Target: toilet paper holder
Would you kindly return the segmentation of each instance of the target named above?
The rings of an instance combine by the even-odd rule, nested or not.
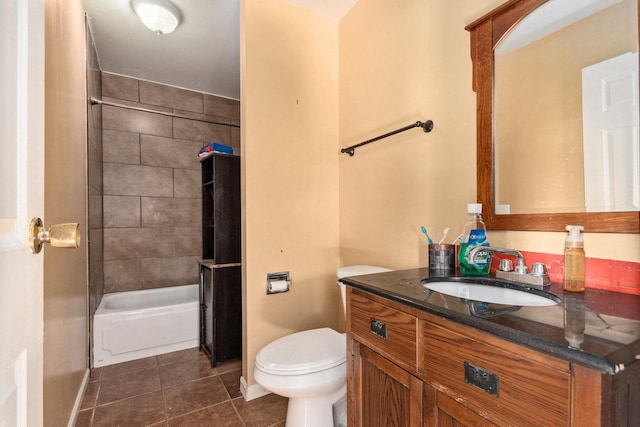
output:
[[[283,272],[267,273],[266,278],[266,291],[267,295],[288,292],[291,285],[290,273],[287,271]]]

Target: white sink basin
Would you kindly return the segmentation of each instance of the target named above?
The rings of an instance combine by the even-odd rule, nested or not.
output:
[[[514,289],[495,286],[472,283],[449,281],[437,281],[423,284],[427,288],[448,295],[461,298],[468,300],[499,304],[521,306],[552,306],[558,304],[553,299],[540,295]]]

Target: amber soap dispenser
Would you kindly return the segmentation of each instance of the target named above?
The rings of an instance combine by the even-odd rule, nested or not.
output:
[[[584,242],[581,233],[583,226],[569,225],[565,228],[569,233],[565,241],[564,256],[564,290],[572,292],[583,292],[585,289],[585,259]]]

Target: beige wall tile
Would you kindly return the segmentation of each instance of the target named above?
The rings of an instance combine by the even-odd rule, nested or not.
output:
[[[170,168],[165,168],[135,165],[124,165],[112,163],[105,163],[103,168],[104,174],[104,195],[129,195],[173,197],[173,170]]]
[[[88,168],[87,180],[88,186],[90,192],[100,193],[102,190],[102,156],[89,156],[87,160]]]
[[[89,262],[90,268],[93,264],[100,263],[101,265],[103,258],[103,253],[102,249],[103,245],[103,228],[88,230],[88,242],[90,250],[89,251]]]
[[[88,225],[90,230],[95,229],[99,229],[103,228],[103,198],[102,194],[95,192],[91,187],[89,190],[88,203],[89,207],[88,214]]]
[[[204,94],[204,113],[224,117],[230,119],[240,119],[240,101]]]
[[[172,137],[172,118],[170,117],[157,114],[138,111],[123,108],[103,105],[103,129],[108,129],[117,130],[154,135]]]
[[[141,164],[152,166],[160,166],[195,170],[200,168],[199,158],[197,157],[198,151],[203,144],[199,142],[182,140],[148,135],[140,135]]]
[[[201,93],[188,90],[146,81],[139,81],[140,102],[149,104],[202,113],[204,111],[203,102],[203,94]]]
[[[179,198],[195,198],[200,199],[202,194],[201,189],[201,170],[174,169],[174,197]]]
[[[156,198],[150,197],[143,197],[141,201],[142,227],[163,227],[194,226],[194,219],[199,217],[200,211],[200,201],[197,199]]]
[[[219,125],[195,121],[191,120],[174,118],[174,138],[196,141],[201,142],[205,144],[213,141],[226,144],[230,144],[231,140],[231,131],[229,126]]]
[[[104,289],[105,293],[118,292],[123,291],[138,290],[142,287],[141,283],[140,262],[137,258],[133,260],[104,261]]]
[[[241,133],[239,128],[231,128],[231,144],[234,150],[234,154],[241,155]]]
[[[139,95],[138,80],[133,78],[121,76],[109,73],[102,73],[102,95],[105,97],[109,97],[132,101],[139,101]]]
[[[171,286],[194,284],[199,283],[198,261],[199,257],[177,257],[175,258],[148,258],[141,261],[142,283],[142,288],[153,288]]]
[[[201,259],[202,249],[202,235],[200,223],[193,223],[194,227],[178,227],[174,228],[175,248],[175,252],[176,256],[195,256]]]
[[[103,151],[104,225],[108,228],[104,236],[104,248],[105,292],[113,292],[196,283],[198,279],[197,261],[201,256],[202,247],[201,224],[201,167],[197,153],[202,146],[213,141],[232,145],[236,154],[240,152],[240,133],[238,128],[133,111],[124,108],[103,106]],[[103,85],[105,91],[102,100],[179,114],[191,117],[231,123],[240,123],[239,102],[200,93],[105,73]]]
[[[174,237],[172,228],[109,228],[104,230],[104,259],[108,261],[115,260],[127,260],[140,259],[150,257],[170,257],[174,255]]]
[[[140,164],[140,134],[113,130],[103,130],[103,158],[104,162],[135,164]]]
[[[110,196],[104,195],[104,228],[128,228],[141,226],[141,220],[140,197],[134,196]]]

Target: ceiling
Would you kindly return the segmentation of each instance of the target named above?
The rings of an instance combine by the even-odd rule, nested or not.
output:
[[[83,0],[84,8],[88,17],[102,71],[118,74],[240,100],[239,0],[170,0],[182,13],[182,22],[172,34],[157,35],[145,27],[134,13],[129,0]],[[339,21],[358,0],[284,0],[285,2],[325,16],[332,21]]]

